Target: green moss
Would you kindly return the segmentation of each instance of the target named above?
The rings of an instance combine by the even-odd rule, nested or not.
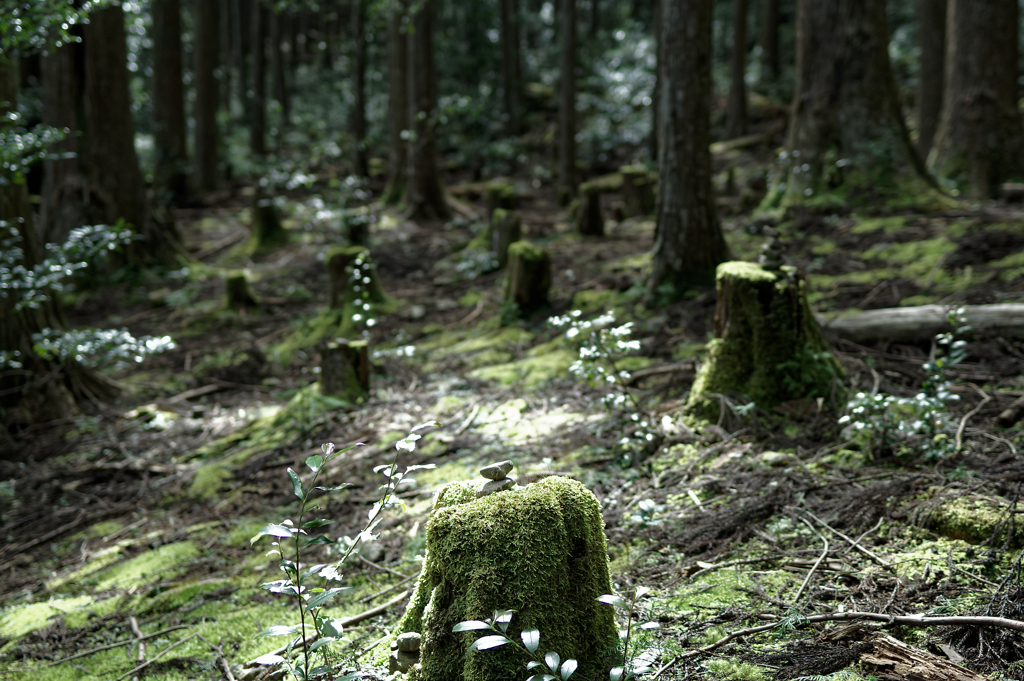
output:
[[[481,681],[522,679],[528,659],[510,647],[466,655],[475,634],[452,634],[451,628],[461,620],[489,618],[495,610],[512,609],[516,612],[508,634],[516,639],[523,628],[537,627],[541,633],[541,649],[579,660],[581,676],[596,678],[604,674],[605,664],[618,639],[612,609],[597,602],[596,597],[611,590],[603,525],[596,498],[578,482],[553,476],[528,486],[478,499],[472,498],[466,483],[456,483],[440,491],[427,531],[427,558],[414,598],[393,632],[418,631],[423,634],[422,667],[411,674],[411,681],[455,680]],[[376,649],[378,661],[386,656],[390,639]]]
[[[73,598],[65,599],[51,599],[46,602],[35,603],[10,607],[0,611],[0,630],[4,637],[15,639],[33,631],[40,629],[50,624],[52,620],[72,612],[86,608],[94,603],[92,596],[82,595]]]
[[[580,184],[579,189],[579,194],[592,193],[606,193],[617,192],[622,189],[623,177],[621,173],[610,173],[593,179]]]
[[[227,466],[221,463],[212,463],[200,467],[194,474],[189,492],[194,496],[207,499],[216,499],[220,490],[234,475],[233,471]]]
[[[198,555],[199,550],[190,540],[166,545],[146,551],[127,561],[118,564],[98,574],[95,578],[87,580],[98,591],[105,591],[112,588],[127,589],[137,588],[155,581],[161,581],[170,579],[183,568],[183,564]]]
[[[46,589],[51,590],[56,590],[67,584],[77,584],[87,577],[117,562],[121,557],[122,548],[120,544],[102,550],[93,555],[84,566],[63,577],[56,578],[46,582]]]
[[[974,544],[980,543],[988,539],[995,531],[1000,521],[1005,519],[1008,504],[1003,500],[977,495],[969,495],[943,502],[929,512],[925,519],[925,526],[944,536]],[[1010,540],[1010,548],[1016,549],[1024,546],[1024,528],[1017,522],[1013,536]],[[996,547],[1002,544],[1006,537],[1007,530],[1005,526],[995,542]]]
[[[472,307],[476,305],[480,302],[484,302],[486,299],[482,293],[476,290],[471,290],[459,298],[458,303],[464,307]]]
[[[564,348],[552,349],[546,347],[549,351],[535,355],[531,353],[525,358],[512,362],[481,368],[469,373],[471,377],[483,380],[493,380],[507,386],[522,376],[521,385],[525,388],[533,388],[552,379],[567,376],[569,367],[577,360],[577,353]]]
[[[712,678],[757,681],[767,678],[765,669],[756,665],[734,658],[713,658],[706,663],[706,667],[711,674]]]
[[[882,231],[887,234],[892,234],[903,230],[906,225],[906,216],[898,215],[900,216],[876,217],[868,217],[868,218],[856,216],[856,222],[850,230],[852,234],[870,234],[875,232]]]
[[[572,300],[571,307],[588,313],[599,311],[603,312],[613,308],[617,297],[618,292],[610,289],[608,290],[586,290],[575,293]]]

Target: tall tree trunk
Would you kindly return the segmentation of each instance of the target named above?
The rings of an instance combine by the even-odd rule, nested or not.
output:
[[[506,132],[510,135],[518,134],[520,130],[520,111],[521,91],[518,35],[519,13],[518,0],[500,0],[500,38],[502,57],[502,79],[504,112],[506,119]]]
[[[886,14],[886,0],[798,0],[797,15],[796,85],[788,142],[789,174],[776,188],[776,197],[791,205],[827,194],[851,204],[894,205],[935,201],[939,199],[908,140],[888,55],[889,35]]]
[[[731,82],[727,110],[727,117],[726,136],[731,139],[743,136],[749,131],[749,125],[747,111],[747,97],[745,80],[746,62],[746,32],[748,0],[734,0],[733,7],[733,47],[731,59]]]
[[[219,108],[230,113],[231,109],[232,75],[233,60],[232,33],[232,11],[231,0],[218,0],[217,24],[218,28],[218,62],[220,66],[218,84]]]
[[[272,9],[269,14],[270,24],[271,52],[271,66],[274,89],[274,96],[280,108],[281,117],[278,129],[279,147],[281,146],[284,135],[290,124],[290,97],[287,84],[284,52],[282,47],[283,39],[282,25],[284,20],[283,14]]]
[[[79,135],[79,114],[81,100],[79,66],[80,47],[75,44],[65,44],[43,56],[41,61],[42,79],[42,118],[44,124],[66,132],[64,139],[50,147],[49,151],[60,157],[45,160],[40,221],[40,233],[43,242],[63,243],[71,230],[86,224],[84,209],[86,202],[85,180],[81,166]]]
[[[248,75],[246,18],[250,8],[248,0],[230,0],[232,7],[232,60],[237,76],[237,96],[242,113],[242,120],[247,122],[249,113]]]
[[[661,88],[661,51],[660,47],[662,40],[662,6],[663,0],[653,0],[651,27],[655,45],[655,81],[652,89],[651,104],[651,129],[648,141],[650,158],[656,163],[659,157],[660,108]]]
[[[653,270],[649,285],[650,294],[657,300],[677,299],[691,286],[714,284],[716,266],[727,259],[729,254],[716,213],[711,181],[710,137],[712,4],[703,0],[662,0],[661,78],[664,95],[661,99],[661,122],[659,164],[659,187],[656,210],[657,220],[653,258]]]
[[[919,46],[920,50],[917,99],[918,121],[918,150],[921,158],[926,159],[931,149],[940,116],[943,98],[945,40],[946,0],[917,0],[917,6]]]
[[[592,45],[596,42],[596,38],[600,27],[600,5],[599,0],[591,0],[591,15],[589,25],[589,37]]]
[[[387,204],[395,203],[401,199],[405,191],[408,160],[407,156],[408,142],[403,136],[403,132],[411,128],[410,120],[408,62],[408,40],[403,27],[403,19],[405,15],[404,3],[398,3],[388,20],[389,62],[389,117],[390,149],[388,179],[382,200]]]
[[[762,82],[775,82],[778,78],[780,71],[779,46],[778,36],[779,32],[779,0],[762,0],[761,33],[761,50]]]
[[[193,49],[195,94],[194,112],[195,126],[196,186],[199,191],[211,191],[218,186],[217,151],[218,134],[217,120],[218,84],[215,73],[218,52],[216,18],[216,6],[208,0],[193,0],[194,45]]]
[[[171,220],[159,221],[150,213],[134,144],[134,127],[130,107],[124,16],[121,5],[109,5],[91,12],[84,33],[85,71],[85,110],[88,164],[90,171],[89,185],[94,213],[90,219],[97,224],[114,224],[121,218],[143,236],[143,240],[127,247],[127,261],[136,266],[156,264],[174,266],[176,253],[180,251],[180,240]]]
[[[152,119],[156,162],[154,182],[154,193],[157,201],[164,206],[179,204],[186,200],[188,192],[186,168],[186,132],[182,56],[180,0],[151,0],[153,53],[152,102]],[[206,1],[215,17],[217,6],[211,1]]]
[[[250,149],[253,154],[262,158],[266,154],[265,137],[266,105],[265,42],[265,27],[266,11],[262,0],[252,0],[251,27],[252,74],[253,82],[250,112]]]
[[[1008,179],[1021,177],[1024,171],[1024,135],[1018,110],[1017,55],[1017,32],[1018,8],[1016,0],[948,0],[947,45],[943,109],[930,160],[930,167],[940,176],[951,179],[969,190],[975,198],[991,198],[997,191],[1000,183]]]
[[[367,48],[365,24],[366,16],[365,0],[352,0],[351,11],[353,48],[352,71],[354,94],[354,102],[351,120],[352,132],[355,142],[354,173],[363,178],[369,175],[366,141],[367,128],[366,123],[366,84]]]
[[[409,115],[413,128],[413,137],[408,152],[409,158],[405,202],[408,217],[415,219],[436,219],[449,217],[450,211],[440,179],[436,146],[436,86],[433,56],[433,27],[436,8],[435,0],[424,0],[412,20],[412,30],[408,36]]]
[[[558,183],[559,204],[566,205],[575,194],[576,188],[576,153],[575,140],[576,128],[575,105],[576,96],[575,79],[576,55],[576,0],[561,0],[561,56],[560,79],[559,116]]]

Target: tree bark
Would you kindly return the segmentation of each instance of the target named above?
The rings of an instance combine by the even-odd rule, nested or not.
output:
[[[798,0],[797,31],[796,87],[787,145],[790,165],[784,188],[778,184],[776,197],[791,205],[828,193],[849,204],[902,205],[918,202],[934,202],[937,198],[916,154],[911,147],[901,112],[888,54],[889,37],[885,0]]]
[[[262,157],[266,154],[265,135],[266,107],[265,40],[265,8],[262,0],[253,0],[251,16],[251,42],[253,82],[251,104],[249,108],[250,120],[250,150],[256,157]]]
[[[656,52],[655,67],[655,82],[652,90],[651,105],[651,129],[649,137],[649,153],[652,160],[656,162],[659,156],[660,107],[661,87],[661,51],[660,47],[662,39],[662,0],[653,0],[652,17],[651,23]]]
[[[928,166],[938,175],[950,179],[967,189],[974,198],[992,199],[1003,181],[1020,177],[1024,171],[1024,134],[1018,109],[1017,58],[1017,34],[1018,8],[1016,0],[949,0],[947,14],[947,44],[943,110]]]
[[[657,220],[653,259],[653,270],[649,285],[650,293],[657,299],[677,299],[692,285],[713,285],[716,265],[728,259],[728,251],[716,213],[711,183],[710,127],[712,7],[703,0],[662,0],[662,40],[660,45],[662,90],[660,118],[659,187],[656,210]]]
[[[559,204],[566,205],[575,194],[576,184],[576,150],[575,145],[576,123],[575,111],[576,21],[576,0],[561,0],[561,54],[559,116],[558,181]]]
[[[436,147],[436,96],[435,73],[433,58],[433,25],[436,8],[434,0],[424,0],[413,18],[412,32],[408,36],[408,78],[409,116],[413,129],[413,138],[408,151],[409,159],[405,200],[407,216],[412,219],[431,219],[448,218],[450,212],[440,180]]]
[[[354,161],[354,173],[358,176],[366,178],[369,174],[367,150],[365,142],[367,133],[366,116],[366,86],[367,48],[365,22],[366,18],[366,9],[365,0],[352,0],[351,11],[353,47],[352,72],[354,95],[354,102],[351,120],[352,132],[356,145]]]
[[[232,61],[237,73],[237,96],[242,113],[242,120],[248,120],[248,70],[245,31],[246,24],[245,18],[249,8],[246,0],[230,0],[232,7]]]
[[[384,203],[391,204],[400,200],[405,191],[408,160],[407,156],[408,142],[403,136],[403,132],[411,128],[409,117],[408,41],[402,26],[404,14],[404,4],[400,3],[398,9],[394,9],[388,20],[389,64],[389,115],[390,149],[388,178],[383,197]]]
[[[747,97],[745,80],[746,62],[746,32],[748,0],[734,0],[733,7],[733,49],[731,59],[731,82],[727,110],[727,118],[726,135],[731,140],[744,135],[749,131],[749,125],[747,111]]]
[[[199,191],[210,191],[216,188],[218,183],[217,154],[217,143],[218,137],[217,120],[218,84],[215,73],[218,52],[216,18],[216,6],[208,0],[194,0],[193,9],[194,39],[194,67],[195,101],[194,105],[196,170],[195,183]]]
[[[918,137],[917,146],[920,157],[926,159],[931,149],[938,124],[943,100],[944,63],[945,47],[945,28],[947,5],[946,0],[917,0],[918,36],[920,50],[917,99],[918,121]]]
[[[778,78],[780,71],[780,65],[778,41],[779,25],[779,0],[762,0],[761,32],[762,64],[762,82],[775,82]]]
[[[152,105],[152,120],[156,161],[154,183],[154,194],[158,203],[167,206],[179,204],[186,200],[188,193],[186,166],[186,133],[184,87],[182,77],[181,0],[151,0],[153,52]],[[217,6],[208,0],[209,11],[216,16]]]
[[[218,14],[217,19],[219,48],[218,53],[218,62],[220,66],[218,94],[220,99],[219,107],[230,114],[231,108],[232,76],[233,59],[232,34],[233,17],[231,0],[218,0]]]
[[[290,124],[290,96],[287,83],[284,55],[282,46],[283,36],[282,24],[284,20],[283,14],[271,8],[269,13],[271,48],[271,66],[274,89],[274,96],[280,107],[280,122],[278,128],[278,146],[281,147],[284,134]]]
[[[42,84],[42,118],[44,124],[65,132],[64,139],[50,147],[49,151],[56,155],[70,155],[69,158],[47,159],[44,163],[44,174],[39,231],[43,242],[63,243],[71,230],[86,223],[84,208],[86,203],[85,180],[81,166],[79,136],[79,111],[81,100],[79,69],[81,65],[79,47],[74,44],[67,44],[52,50],[41,58]]]
[[[91,222],[114,225],[121,218],[143,236],[143,240],[132,244],[126,249],[128,262],[137,266],[157,264],[171,266],[175,264],[175,254],[180,251],[180,240],[172,222],[157,222],[151,214],[145,198],[145,190],[134,146],[134,127],[130,107],[124,16],[121,5],[109,5],[93,11],[84,31],[85,71],[85,110],[88,164],[90,171],[89,186],[91,194]]]
[[[507,135],[517,135],[521,129],[520,118],[521,86],[520,75],[520,60],[518,38],[519,10],[518,0],[500,0],[500,38],[502,57],[502,83]]]
[[[948,319],[948,308],[941,305],[926,305],[916,307],[888,308],[865,311],[854,315],[830,319],[819,315],[819,322],[824,330],[842,338],[858,343],[885,341],[897,343],[917,343],[928,342],[938,334],[953,331]],[[1024,304],[1011,304],[964,306],[965,314],[973,336],[1015,338],[1024,338]]]

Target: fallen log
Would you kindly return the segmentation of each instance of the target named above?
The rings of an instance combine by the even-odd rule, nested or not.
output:
[[[817,315],[820,326],[825,333],[857,343],[863,343],[884,340],[900,343],[926,342],[938,334],[953,330],[947,318],[949,308],[940,304],[914,307],[877,309],[848,316],[830,318],[824,315]],[[1024,304],[996,304],[990,305],[964,306],[967,322],[972,328],[971,334],[1020,338],[1024,338]]]

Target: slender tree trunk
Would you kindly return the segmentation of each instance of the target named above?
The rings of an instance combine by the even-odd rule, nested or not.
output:
[[[218,186],[217,151],[218,134],[217,123],[218,84],[215,74],[218,49],[215,5],[208,0],[194,0],[193,8],[194,42],[193,46],[195,95],[194,112],[195,126],[196,186],[199,191],[211,191]]]
[[[989,198],[995,195],[1001,183],[1009,179],[1019,179],[1024,173],[1024,134],[1018,109],[1017,56],[1017,32],[1018,8],[1016,0],[948,0],[947,45],[943,109],[929,163],[937,175],[950,179],[968,189],[974,198]]]
[[[783,183],[776,186],[776,197],[791,205],[831,192],[836,198],[851,204],[898,205],[918,202],[933,203],[938,198],[912,147],[904,124],[888,54],[889,37],[885,0],[799,0],[797,11],[797,47],[795,96],[788,140],[790,170]]]
[[[152,117],[156,162],[154,184],[154,192],[157,202],[165,206],[179,204],[186,200],[188,192],[186,168],[186,134],[181,35],[181,11],[180,0],[151,0],[152,21],[153,61],[152,94],[153,113]],[[215,16],[217,8],[213,2],[206,0]]]
[[[232,7],[232,43],[233,63],[237,76],[237,96],[242,113],[242,120],[247,121],[249,116],[248,71],[246,30],[247,24],[246,17],[250,8],[248,0],[230,0]]]
[[[433,54],[433,27],[436,8],[435,0],[424,0],[413,18],[412,31],[408,36],[408,65],[410,118],[413,128],[413,137],[408,151],[409,157],[405,202],[408,217],[415,219],[427,219],[448,218],[450,212],[440,178],[436,146],[436,90]]]
[[[660,47],[662,40],[662,6],[663,0],[653,0],[652,17],[651,25],[655,46],[655,79],[651,99],[651,129],[649,137],[649,153],[652,161],[657,162],[659,154],[660,111],[661,87],[661,51]]]
[[[507,135],[517,135],[521,128],[520,119],[521,84],[520,80],[518,32],[519,15],[518,8],[518,0],[500,0],[500,39],[502,55],[502,83]]]
[[[649,285],[650,294],[657,300],[678,299],[689,287],[714,284],[716,266],[728,258],[729,254],[716,213],[711,181],[710,137],[712,4],[703,0],[662,0],[661,76],[665,95],[661,99],[661,123],[659,163],[659,187],[656,210],[657,220],[653,258],[653,270]]]
[[[251,18],[251,41],[253,82],[250,112],[250,149],[253,154],[262,158],[266,154],[265,135],[266,107],[265,40],[265,27],[266,11],[262,0],[253,0]]]
[[[279,105],[281,113],[281,119],[278,128],[279,147],[286,131],[290,124],[290,98],[287,85],[283,48],[282,49],[283,35],[282,25],[284,19],[281,13],[271,9],[269,13],[271,46],[271,66],[275,99]]]
[[[389,61],[389,117],[390,147],[389,168],[387,184],[383,198],[384,202],[390,204],[400,200],[405,191],[408,161],[407,154],[408,142],[403,136],[403,132],[411,129],[410,120],[408,62],[408,39],[402,27],[404,14],[404,3],[400,3],[392,12],[388,21]]]
[[[78,70],[80,64],[76,56],[80,52],[78,44],[66,44],[49,52],[41,59],[42,81],[42,116],[44,124],[66,132],[64,139],[50,147],[49,152],[66,158],[47,159],[44,163],[44,175],[40,221],[40,232],[43,242],[63,243],[71,230],[86,224],[84,209],[86,202],[85,180],[81,166],[79,137],[80,81]]]
[[[219,48],[218,55],[218,63],[220,67],[218,76],[219,88],[218,86],[219,105],[221,109],[230,113],[231,109],[232,76],[233,58],[232,35],[232,21],[231,0],[217,0],[218,9],[217,24],[219,32],[218,39]]]
[[[354,163],[354,171],[357,176],[365,177],[369,175],[366,141],[367,130],[366,119],[366,84],[367,48],[365,24],[366,16],[365,0],[352,0],[351,7],[353,50],[352,68],[353,72],[354,103],[351,120],[352,132],[356,145]]]
[[[917,99],[918,119],[918,150],[921,158],[926,159],[931,149],[940,116],[943,98],[946,6],[946,0],[918,0],[917,5],[919,46],[920,50]]]
[[[561,0],[561,54],[559,116],[558,186],[559,202],[563,205],[567,204],[576,191],[576,153],[575,140],[576,128],[575,105],[576,96],[575,79],[576,55],[576,0]]]
[[[599,0],[591,0],[591,14],[589,26],[589,36],[591,44],[595,44],[600,25],[600,5]]]
[[[731,82],[727,110],[727,124],[726,136],[731,139],[743,136],[749,131],[749,124],[747,110],[747,97],[745,80],[746,64],[746,32],[748,0],[734,0],[733,7],[733,48],[731,60]]]
[[[780,71],[779,46],[778,42],[779,26],[779,0],[762,0],[761,35],[761,43],[762,53],[761,58],[763,82],[775,82],[778,78]]]
[[[134,146],[134,128],[130,107],[124,16],[121,5],[109,5],[91,12],[84,32],[85,70],[85,110],[88,164],[90,171],[91,204],[95,212],[91,219],[98,224],[114,224],[121,218],[143,236],[143,241],[131,244],[127,250],[128,261],[134,265],[161,264],[171,266],[175,264],[175,255],[180,249],[180,240],[172,221],[157,221],[150,212]]]

